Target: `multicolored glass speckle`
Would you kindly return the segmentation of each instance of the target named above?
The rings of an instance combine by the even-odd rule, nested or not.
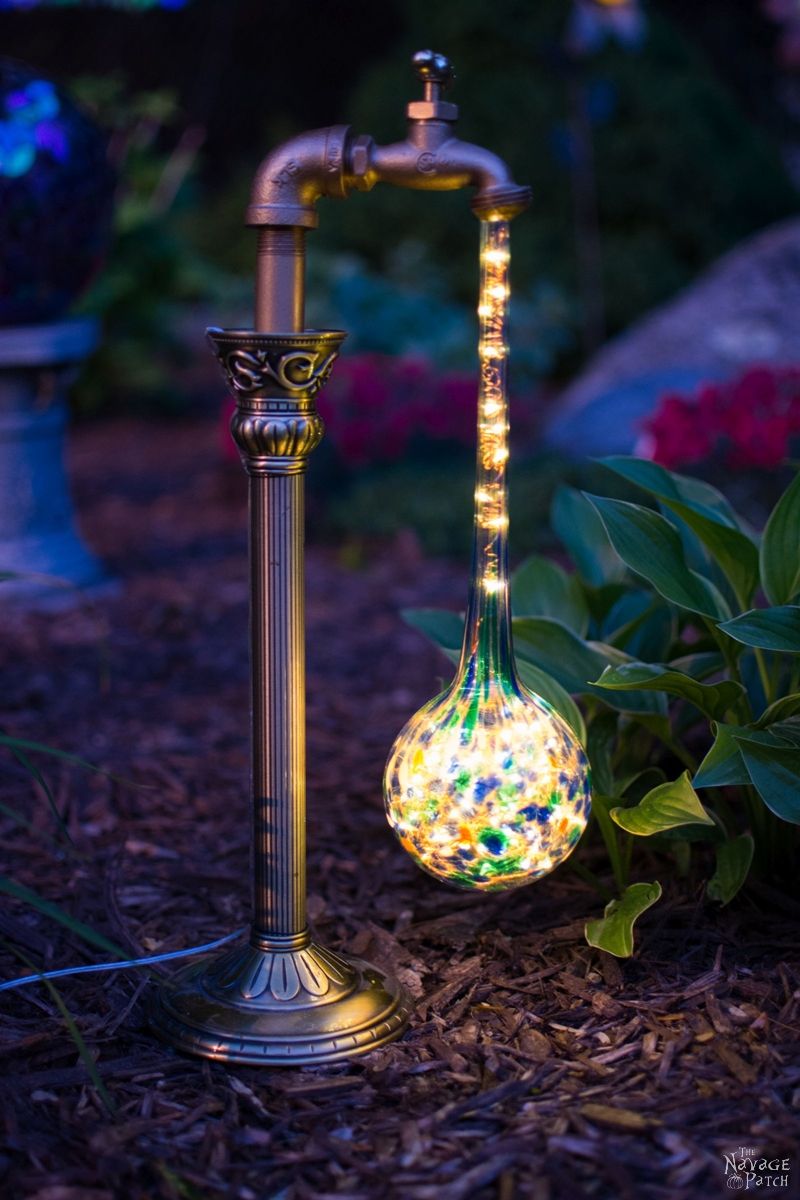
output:
[[[502,890],[524,885],[548,873],[569,855],[583,832],[590,809],[589,773],[584,753],[569,729],[542,699],[500,685],[480,695],[466,689],[450,690],[421,709],[404,728],[392,749],[385,777],[387,811],[390,822],[402,844],[419,865],[439,879],[467,888]]]
[[[64,160],[67,147],[63,131],[55,119],[61,110],[56,88],[47,80],[35,79],[12,91],[7,92],[2,99],[3,114],[0,118],[0,175],[13,178],[23,175],[32,167],[40,150],[45,151],[60,162]]]
[[[452,685],[415,714],[400,733],[390,753],[384,779],[387,816],[403,846],[423,869],[440,879],[460,887],[489,891],[519,887],[547,874],[572,852],[586,825],[590,809],[590,774],[587,758],[574,733],[551,707],[520,684],[514,665],[508,593],[507,544],[508,516],[507,488],[508,414],[506,385],[509,241],[509,222],[498,218],[481,222],[481,258],[478,449],[473,550],[473,575],[459,667]]]

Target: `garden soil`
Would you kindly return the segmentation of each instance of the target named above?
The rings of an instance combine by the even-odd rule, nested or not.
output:
[[[470,1200],[721,1197],[734,1188],[730,1156],[751,1148],[791,1163],[785,1184],[759,1190],[794,1196],[800,1172],[800,969],[796,904],[762,886],[721,911],[703,902],[702,880],[677,884],[660,860],[665,898],[638,922],[636,957],[620,962],[585,945],[583,923],[602,910],[602,900],[568,867],[527,889],[492,898],[451,891],[421,873],[404,854],[385,823],[380,785],[383,762],[401,724],[449,677],[448,662],[401,621],[407,605],[464,607],[468,564],[423,560],[412,533],[383,546],[317,544],[312,504],[308,564],[309,909],[319,939],[393,969],[415,999],[411,1028],[402,1041],[345,1065],[315,1069],[234,1069],[182,1056],[154,1039],[145,1016],[155,976],[138,970],[59,981],[58,992],[86,1046],[82,1057],[54,996],[41,984],[0,996],[0,1195],[8,1200],[326,1200]],[[2,729],[81,756],[112,774],[86,773],[61,760],[34,755],[73,842],[60,837],[41,783],[7,753],[0,782],[0,870],[136,956],[183,948],[223,935],[247,922],[248,899],[248,746],[247,607],[244,475],[221,456],[215,426],[116,421],[78,429],[72,441],[72,467],[82,528],[119,580],[117,592],[52,614],[5,608],[2,639]],[[0,916],[1,977],[108,958],[68,928],[19,900],[4,895]],[[578,853],[602,874],[604,859],[590,845]],[[89,1054],[103,1091],[84,1065]]]

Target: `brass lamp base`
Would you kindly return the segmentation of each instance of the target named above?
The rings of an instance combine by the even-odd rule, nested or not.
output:
[[[172,1046],[190,1053],[225,1062],[270,1065],[328,1064],[367,1052],[399,1037],[407,1025],[411,1005],[397,981],[370,964],[325,949],[302,936],[295,938],[273,938],[202,959],[159,990],[150,1018],[155,1028]]]

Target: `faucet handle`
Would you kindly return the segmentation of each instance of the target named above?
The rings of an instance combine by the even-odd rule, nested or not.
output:
[[[441,99],[441,93],[452,82],[455,73],[450,60],[445,56],[428,49],[416,52],[412,58],[412,63],[418,76],[423,82],[423,100],[413,101],[407,106],[408,119],[420,121],[430,120],[455,121],[459,115],[457,106]]]
[[[430,50],[422,50],[415,53],[412,58],[412,63],[419,78],[426,84],[433,84],[438,85],[443,89],[447,87],[454,77],[454,69],[449,59],[443,55]]]

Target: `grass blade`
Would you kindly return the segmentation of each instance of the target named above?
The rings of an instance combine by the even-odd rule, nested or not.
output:
[[[64,911],[57,905],[45,899],[31,889],[0,874],[0,891],[30,905],[43,914],[58,922],[91,944],[97,947],[122,958],[126,957],[125,951],[104,936]]]
[[[59,1011],[78,1052],[80,1058],[105,1108],[112,1117],[116,1116],[116,1106],[98,1071],[97,1066],[75,1021],[56,987],[49,979],[41,977]],[[30,968],[36,972],[36,965],[24,954],[18,948],[2,943]]]

